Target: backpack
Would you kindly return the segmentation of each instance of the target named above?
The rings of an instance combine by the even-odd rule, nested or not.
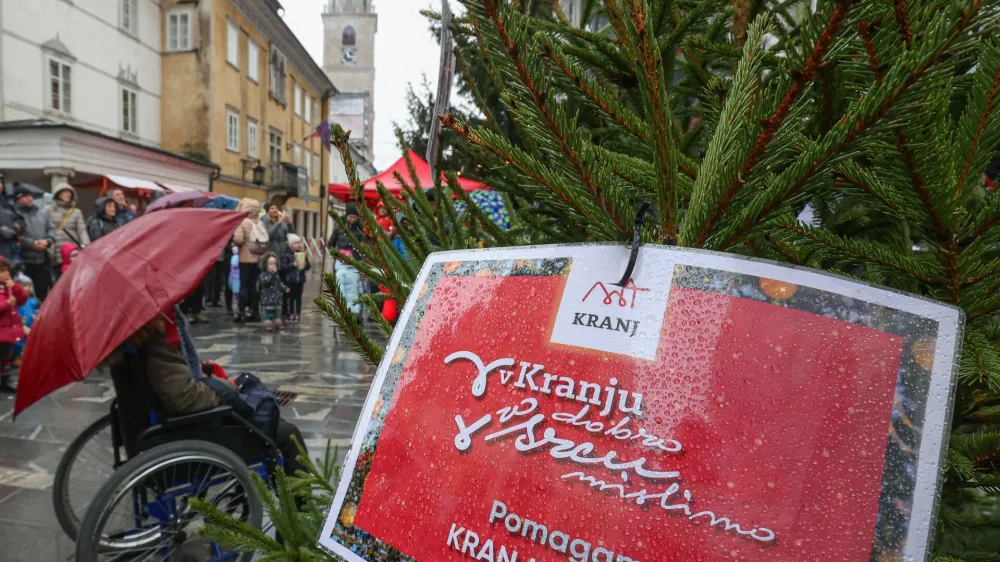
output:
[[[266,435],[272,439],[276,438],[280,412],[279,403],[275,395],[255,376],[246,372],[241,372],[233,380],[237,387],[236,392],[220,380],[212,376],[205,376],[199,380],[212,388],[219,396],[222,403],[232,408],[235,413],[252,424]]]
[[[239,394],[245,404],[252,410],[252,414],[248,420],[264,433],[273,439],[276,438],[278,423],[280,419],[280,406],[277,398],[259,378],[248,372],[242,372],[237,375],[234,381],[238,389]]]
[[[266,227],[261,221],[256,221],[250,234],[249,247],[250,252],[255,255],[262,255],[267,252],[269,245],[269,235]]]

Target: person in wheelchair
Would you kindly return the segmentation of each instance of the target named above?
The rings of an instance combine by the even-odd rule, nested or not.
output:
[[[195,380],[192,364],[182,351],[181,346],[168,342],[167,327],[168,320],[162,313],[130,336],[122,347],[110,356],[106,362],[109,367],[124,360],[127,347],[134,349],[143,364],[141,369],[146,375],[147,381],[160,412],[168,417],[189,415],[212,409],[224,404],[222,397],[207,378]],[[300,430],[293,424],[281,419],[278,423],[275,441],[284,459],[284,471],[291,475],[304,468],[297,460],[298,452],[293,437],[304,447],[304,441]],[[216,379],[233,391],[237,390],[235,384],[228,379]],[[177,317],[177,326],[184,330],[182,317]]]

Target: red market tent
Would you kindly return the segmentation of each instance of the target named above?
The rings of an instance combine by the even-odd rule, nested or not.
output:
[[[394,176],[394,172],[399,172],[400,176],[409,184],[413,182],[406,164],[406,159],[402,157],[382,173],[362,181],[362,185],[366,201],[370,204],[380,199],[376,186],[376,182],[381,181],[392,195],[400,196],[403,188]],[[410,149],[409,156],[422,188],[432,187],[433,183],[429,164],[414,151]],[[329,194],[343,201],[351,201],[350,184],[329,184]],[[466,191],[474,191],[489,188],[484,182],[462,178],[460,175],[457,179],[460,187]]]

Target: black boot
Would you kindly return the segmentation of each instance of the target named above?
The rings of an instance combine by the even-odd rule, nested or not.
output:
[[[0,378],[0,393],[8,394],[12,394],[16,392],[16,389],[10,381],[11,377],[10,375],[2,375]]]
[[[237,324],[242,324],[246,322],[246,320],[243,314],[242,313],[237,315],[233,318],[233,322]]]

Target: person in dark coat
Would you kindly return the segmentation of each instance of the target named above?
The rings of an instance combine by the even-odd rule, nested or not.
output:
[[[110,198],[105,197],[97,199],[95,203],[95,216],[91,218],[88,224],[88,233],[92,242],[96,242],[97,240],[119,228],[123,223],[118,214],[119,206]]]
[[[289,321],[295,323],[300,322],[303,290],[306,279],[306,273],[312,268],[302,240],[299,236],[291,233],[288,237],[288,245],[285,251],[280,257],[280,269],[284,283],[290,288],[286,296]]]
[[[353,204],[348,204],[345,209],[344,220],[347,224],[349,230],[356,240],[361,241],[366,239],[363,228],[361,224],[357,206]],[[361,258],[350,240],[347,233],[338,226],[331,236],[328,243],[328,247],[337,249],[338,251],[349,250],[356,257]]]
[[[126,224],[136,218],[137,214],[135,206],[129,203],[125,196],[124,190],[120,188],[113,188],[108,192],[108,196],[113,200],[114,200],[118,207],[118,215],[120,218],[122,224]]]
[[[290,218],[287,214],[283,213],[282,209],[276,205],[272,204],[265,205],[265,215],[260,219],[265,225],[268,231],[269,241],[269,250],[279,257],[287,247],[287,238],[289,234],[294,234],[295,230]]]
[[[278,256],[271,252],[265,253],[262,260],[263,270],[260,274],[258,282],[265,329],[270,332],[273,326],[279,330],[284,329],[284,325],[281,314],[281,307],[289,290],[282,280],[279,270],[280,262]]]
[[[15,187],[14,196],[17,212],[24,222],[24,229],[21,233],[20,242],[20,259],[23,264],[25,275],[32,280],[38,300],[44,302],[52,284],[52,272],[49,263],[50,256],[48,250],[55,243],[56,235],[55,228],[46,212],[34,205],[34,197],[32,191],[26,186],[20,184]]]
[[[20,235],[24,228],[24,223],[23,219],[16,211],[13,206],[8,203],[5,196],[0,203],[0,256],[13,260],[18,249]]]

